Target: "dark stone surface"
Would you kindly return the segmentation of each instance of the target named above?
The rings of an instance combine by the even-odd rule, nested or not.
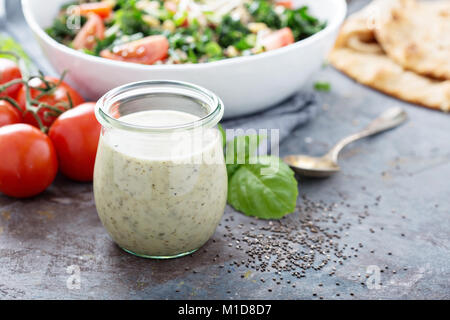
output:
[[[232,261],[244,259],[245,253],[228,245],[229,240],[224,239],[226,219],[233,218],[235,224],[243,224],[242,232],[252,227],[267,226],[269,222],[252,219],[227,208],[222,224],[207,245],[192,256],[169,261],[152,261],[135,257],[123,252],[110,241],[97,216],[90,184],[76,184],[60,176],[50,189],[35,199],[15,200],[0,195],[0,299],[44,298],[49,299],[278,299],[363,299],[423,299],[450,299],[450,162],[449,115],[406,104],[359,85],[327,66],[316,74],[309,85],[316,81],[330,81],[333,91],[321,94],[323,101],[322,109],[316,120],[296,131],[281,147],[282,154],[297,153],[321,155],[340,138],[359,129],[389,106],[402,105],[410,115],[409,123],[396,130],[353,144],[344,151],[340,160],[343,172],[327,180],[300,180],[300,195],[314,201],[339,205],[330,215],[343,214],[337,226],[350,226],[339,231],[339,245],[347,244],[349,248],[364,244],[354,256],[337,265],[335,274],[329,276],[331,265],[319,270],[308,270],[304,278],[298,279],[289,272],[283,272],[276,277],[285,277],[279,286],[273,280],[274,272],[263,273],[241,266],[229,265]],[[376,265],[385,272],[380,273],[382,285],[380,289],[369,289],[364,283],[367,266]],[[70,276],[67,268],[73,265],[80,266],[81,288],[69,290],[66,284]],[[303,208],[289,217],[288,222],[304,217]],[[369,216],[359,219],[360,212],[367,212]]]

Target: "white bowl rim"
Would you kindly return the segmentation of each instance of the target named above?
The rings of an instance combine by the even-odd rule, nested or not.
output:
[[[347,5],[346,0],[330,0],[338,3],[339,10],[335,13],[337,15],[332,24],[327,24],[326,28],[307,38],[282,48],[254,55],[231,58],[211,62],[192,64],[154,65],[146,65],[112,60],[83,53],[58,42],[49,36],[44,29],[39,26],[34,17],[29,6],[29,2],[34,0],[22,0],[22,9],[26,20],[31,29],[39,35],[47,44],[56,48],[70,55],[95,62],[100,62],[110,66],[122,67],[126,67],[133,70],[157,70],[161,71],[168,70],[178,70],[195,68],[200,69],[213,67],[221,65],[225,65],[243,63],[253,60],[257,60],[267,58],[291,51],[306,46],[315,41],[324,38],[329,34],[335,31],[343,22],[347,13]]]

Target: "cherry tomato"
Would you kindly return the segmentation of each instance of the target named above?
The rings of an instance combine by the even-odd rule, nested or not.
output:
[[[269,34],[261,39],[260,43],[266,50],[267,51],[273,50],[286,46],[295,42],[295,38],[294,37],[291,29],[287,27],[286,26],[285,28],[275,31]]]
[[[2,154],[2,161],[0,161],[0,191],[11,197],[23,198],[34,196],[44,191],[53,181],[57,173],[58,165],[56,153],[52,143],[48,136],[43,133],[38,129],[28,124],[14,124],[0,128],[0,154]]]
[[[22,122],[22,116],[19,110],[18,110],[8,102],[4,100],[0,100],[0,127],[7,125],[18,123]]]
[[[90,13],[94,13],[100,17],[104,19],[104,18],[108,18],[111,15],[114,4],[110,1],[100,1],[102,2],[88,3],[84,3],[79,5],[78,7],[81,15],[87,15]]]
[[[58,103],[63,102],[67,103],[69,102],[67,94],[70,96],[74,107],[84,102],[84,100],[79,93],[72,88],[67,83],[62,82],[52,94],[43,96],[38,100],[49,105],[54,106]],[[45,114],[51,110],[44,108],[38,113],[38,115],[44,126],[49,127],[56,120],[57,116],[49,115]],[[26,88],[22,87],[17,96],[17,101],[22,110],[26,111]],[[38,127],[40,126],[32,114],[29,112],[24,114],[24,122]],[[29,83],[30,87],[35,88],[43,88],[45,86],[42,80],[38,78],[34,78]],[[45,80],[53,84],[57,84],[60,79],[49,77],[45,77]],[[41,92],[36,89],[31,89],[31,96],[34,100]],[[65,111],[64,107],[58,106],[61,111]]]
[[[63,174],[72,179],[78,181],[92,181],[93,177],[94,167],[101,127],[95,116],[95,103],[84,103],[76,108],[68,111],[61,115],[53,124],[49,132],[49,136],[55,147],[59,160],[60,170]]]
[[[20,79],[22,78],[20,70],[18,66],[14,61],[4,58],[0,58],[0,85],[2,85],[16,79]],[[14,98],[22,86],[21,84],[17,84],[7,88],[4,92],[0,92],[0,96],[8,96]]]
[[[279,5],[285,7],[287,9],[293,9],[293,2],[291,1],[278,1],[277,0],[276,5]]]
[[[86,22],[78,33],[73,41],[73,47],[78,50],[82,49],[86,49],[91,50],[93,49],[95,45],[97,40],[101,40],[104,39],[105,30],[105,26],[100,16],[94,13],[90,13],[88,16],[88,21]]]
[[[139,40],[134,41],[114,47],[113,51],[107,50],[101,51],[100,55],[105,58],[115,60],[150,65],[160,60],[165,59],[168,55],[169,43],[166,37],[161,35],[156,35],[152,36],[149,36]]]
[[[176,2],[174,1],[164,1],[164,5],[165,9],[173,14],[175,14],[177,12],[178,8],[178,6]]]

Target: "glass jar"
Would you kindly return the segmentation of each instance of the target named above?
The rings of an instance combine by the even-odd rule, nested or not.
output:
[[[205,89],[191,84],[172,81],[145,81],[130,84],[114,89],[100,99],[96,107],[96,116],[102,126],[94,173],[94,193],[98,214],[104,226],[114,241],[127,252],[143,257],[164,259],[184,256],[197,250],[213,235],[223,215],[227,197],[227,176],[223,152],[222,136],[216,126],[224,114],[223,104],[217,96]]]

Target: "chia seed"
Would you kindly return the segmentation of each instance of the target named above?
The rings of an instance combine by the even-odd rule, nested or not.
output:
[[[228,252],[222,256],[233,258],[230,252],[243,254],[234,254],[234,260],[227,260],[230,265],[228,273],[235,272],[234,268],[244,267],[248,270],[271,274],[272,277],[259,278],[261,283],[272,282],[277,285],[288,284],[295,288],[294,279],[306,278],[312,273],[324,270],[330,277],[335,276],[339,267],[369,252],[374,254],[375,250],[368,248],[367,244],[360,241],[355,243],[345,239],[353,225],[363,223],[370,215],[370,205],[364,205],[359,208],[348,203],[346,197],[342,195],[344,201],[328,204],[323,201],[313,201],[304,195],[296,212],[276,221],[266,221],[262,219],[249,218],[248,223],[234,222],[233,215],[228,215],[223,221],[223,242]],[[367,234],[375,233],[374,228],[365,228]],[[340,208],[352,208],[344,213]],[[381,196],[378,196],[375,202],[381,202]],[[377,231],[385,229],[377,226]],[[319,283],[318,287],[323,287],[324,283]],[[364,286],[364,282],[356,281]],[[341,283],[335,282],[337,287]],[[267,290],[272,293],[272,288]],[[349,294],[354,297],[354,292]],[[336,296],[340,296],[339,292]]]

